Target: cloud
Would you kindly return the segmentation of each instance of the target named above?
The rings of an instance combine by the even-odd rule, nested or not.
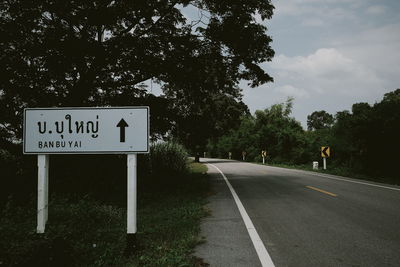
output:
[[[309,93],[305,90],[304,89],[295,87],[291,85],[282,85],[284,86],[277,87],[273,90],[276,92],[285,96],[299,98],[305,98],[309,97]]]
[[[352,35],[351,37],[345,36],[340,37],[336,46],[345,56],[351,57],[362,65],[367,66],[372,70],[380,77],[384,80],[384,84],[387,89],[395,89],[393,88],[389,88],[395,86],[396,82],[399,83],[400,63],[400,24],[390,24],[382,26],[371,28]]]
[[[305,88],[312,93],[322,93],[332,91],[345,95],[350,93],[354,93],[361,87],[375,85],[379,84],[380,80],[374,72],[367,67],[344,55],[334,48],[322,48],[307,56],[301,56],[289,57],[284,55],[280,55],[276,57],[271,66],[275,70],[277,83],[281,79],[286,81],[291,81],[293,87],[300,87]]]
[[[324,21],[322,19],[316,18],[311,18],[303,20],[302,24],[305,26],[317,27],[322,26],[324,25]]]
[[[275,103],[284,102],[287,96],[295,96],[293,115],[305,125],[307,115],[316,110],[325,110],[333,114],[346,109],[350,110],[353,103],[366,102],[372,104],[381,100],[384,94],[400,87],[400,20],[398,0],[377,2],[361,0],[273,0],[276,9],[269,28],[274,41],[273,46],[277,54],[272,62],[263,64],[263,68],[274,78],[275,82],[263,85],[257,88],[251,89],[241,85],[244,90],[244,100],[251,110],[263,109]]]
[[[386,7],[381,5],[375,5],[368,7],[365,12],[368,14],[375,15],[379,15],[385,13],[386,9]]]
[[[277,15],[304,16],[312,16],[311,18],[317,17],[323,19],[354,19],[354,10],[360,6],[360,0],[287,0],[283,1],[272,1],[276,8],[275,11]]]
[[[287,96],[293,96],[295,100],[293,115],[305,125],[307,116],[316,110],[325,110],[333,114],[340,110],[350,109],[352,104],[359,102],[373,102],[382,97],[384,90],[383,81],[376,71],[368,66],[363,64],[356,59],[346,55],[336,48],[320,48],[306,56],[288,56],[283,54],[279,55],[270,63],[265,67],[275,80],[274,84],[267,84],[255,89],[244,89],[244,100],[249,106],[252,111],[259,109],[263,109],[274,103],[285,101]]]

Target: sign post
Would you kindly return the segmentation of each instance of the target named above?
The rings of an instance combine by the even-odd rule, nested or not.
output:
[[[127,231],[128,235],[131,234],[135,234],[137,231],[137,219],[136,215],[137,205],[137,154],[128,154],[127,157],[127,195]]]
[[[242,158],[244,162],[246,158],[246,151],[242,151]]]
[[[228,154],[230,160],[232,157],[232,153],[230,152]]]
[[[323,159],[323,169],[326,170],[326,158],[330,157],[330,147],[328,146],[325,146],[321,147],[321,155]]]
[[[137,153],[149,153],[149,107],[126,107],[92,108],[81,107],[83,108],[27,108],[24,112],[24,140],[23,144],[24,154],[38,154],[38,178],[37,233],[44,233],[48,215],[49,154],[127,154],[127,233],[134,236],[137,231],[137,219],[136,215],[137,205]]]
[[[267,151],[266,150],[262,150],[261,155],[262,155],[263,163],[264,165],[265,163],[265,159],[267,155]]]
[[[37,214],[37,233],[44,233],[46,224],[48,219],[48,181],[49,159],[49,155],[38,155],[38,191]]]

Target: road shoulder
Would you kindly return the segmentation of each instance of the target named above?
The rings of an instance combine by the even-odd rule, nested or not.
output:
[[[209,169],[208,171],[211,181],[214,194],[208,198],[209,202],[207,207],[211,212],[211,216],[204,219],[201,224],[201,235],[207,240],[196,248],[194,255],[202,259],[211,266],[261,266],[259,260],[239,211],[229,190],[223,178],[215,169],[208,165]]]

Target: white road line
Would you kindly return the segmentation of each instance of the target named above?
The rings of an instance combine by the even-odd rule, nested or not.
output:
[[[230,183],[227,178],[221,170],[213,164],[207,163],[207,164],[212,166],[221,174],[230,190],[233,197],[241,215],[254,246],[260,261],[263,267],[275,267],[270,256],[258,234],[242,203],[231,184]]]
[[[386,186],[374,184],[358,181],[348,180],[348,179],[331,176],[311,172],[307,171],[298,170],[294,169],[280,168],[281,167],[267,166],[270,168],[275,168],[288,170],[299,173],[305,174],[309,174],[315,176],[317,176],[329,179],[338,180],[353,183],[365,185],[382,188],[398,191],[400,191],[400,188],[397,188]]]
[[[385,186],[373,184],[362,182],[349,180],[342,178],[335,177],[329,176],[318,174],[314,174],[314,175],[330,179],[338,180],[343,181],[359,184],[361,184],[376,187],[383,188],[393,190],[400,191],[400,188],[396,188]]]

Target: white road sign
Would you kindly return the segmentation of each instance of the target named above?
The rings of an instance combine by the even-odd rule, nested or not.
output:
[[[68,154],[72,153],[91,154],[132,153],[149,153],[149,107],[112,107],[110,108],[26,108],[24,114],[24,154]]]

